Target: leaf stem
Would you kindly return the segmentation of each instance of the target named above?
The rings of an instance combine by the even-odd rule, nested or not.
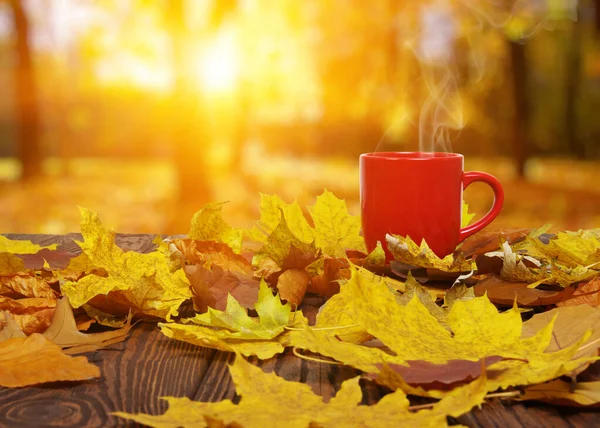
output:
[[[599,343],[600,342],[600,338],[586,344],[583,346],[579,348],[578,347],[578,352],[579,352],[595,345]]]
[[[343,365],[342,363],[335,361],[326,360],[312,357],[309,357],[305,355],[301,354],[297,347],[293,347],[293,354],[298,357],[302,359],[314,362],[329,364],[334,365]]]
[[[316,328],[310,327],[311,330],[316,331],[332,330],[348,328],[357,327],[360,325],[356,324],[352,324],[354,325],[337,326]],[[301,328],[297,328],[286,326],[284,326],[285,329],[290,330],[297,331],[301,331],[305,329]]]
[[[522,394],[518,391],[506,391],[508,392],[503,392],[487,394],[484,398],[486,399],[497,398],[510,398],[518,396]],[[437,402],[432,402],[434,403],[429,403],[420,405],[410,406],[407,410],[412,411],[431,408],[434,407]]]

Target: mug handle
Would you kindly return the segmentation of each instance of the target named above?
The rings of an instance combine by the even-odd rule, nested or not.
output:
[[[464,228],[460,229],[459,234],[459,242],[461,242],[468,237],[479,231],[492,222],[499,214],[502,208],[504,200],[504,191],[499,181],[491,175],[483,172],[475,171],[463,172],[463,189],[466,189],[472,182],[483,182],[489,185],[492,189],[494,193],[494,201],[492,206],[486,215],[476,222]]]

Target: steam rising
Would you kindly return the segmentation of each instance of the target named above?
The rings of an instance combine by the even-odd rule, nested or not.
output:
[[[476,80],[480,80],[484,73],[484,56],[474,48],[471,39],[486,29],[491,27],[503,32],[518,41],[524,41],[546,27],[546,1],[534,0],[432,0],[428,2],[416,2],[403,10],[401,28],[407,29],[404,35],[405,44],[414,54],[420,63],[426,94],[419,116],[419,151],[424,152],[442,151],[451,152],[450,135],[453,130],[460,131],[465,125],[462,102],[455,57],[458,40],[465,39],[470,50],[459,54],[469,55],[472,64],[476,70]]]

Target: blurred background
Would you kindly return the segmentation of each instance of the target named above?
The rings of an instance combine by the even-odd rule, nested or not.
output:
[[[310,205],[325,187],[346,200],[352,212],[358,214],[358,154],[378,150],[449,150],[466,155],[466,169],[484,170],[497,176],[505,186],[507,201],[497,227],[530,227],[552,222],[556,229],[600,228],[600,0],[428,0],[305,0],[0,0],[0,233],[65,233],[79,230],[78,204],[100,212],[104,221],[123,232],[186,233],[192,214],[208,201],[230,201],[223,214],[235,226],[248,226],[258,215],[259,192],[276,193],[289,202],[295,199]],[[491,205],[491,190],[477,183],[465,191],[465,199],[480,217]]]

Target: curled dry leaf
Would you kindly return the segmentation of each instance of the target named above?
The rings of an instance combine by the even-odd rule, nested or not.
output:
[[[273,425],[273,421],[284,420],[287,427],[296,428],[303,428],[311,426],[328,427],[341,427],[372,426],[376,420],[377,426],[412,427],[447,427],[447,415],[458,417],[484,401],[485,392],[484,383],[480,381],[455,389],[450,396],[433,405],[431,409],[414,412],[409,411],[409,400],[401,390],[386,395],[377,404],[370,406],[361,405],[362,395],[358,377],[345,381],[336,395],[327,403],[306,384],[287,381],[273,373],[265,373],[238,356],[229,370],[241,400],[236,405],[229,400],[213,403],[194,402],[186,398],[167,397],[169,408],[165,414],[158,416],[117,412],[117,416],[155,427],[178,426],[206,426],[207,420],[215,426],[240,426],[261,428]],[[265,406],[265,403],[277,403],[277,405]]]
[[[336,294],[340,291],[340,285],[339,280],[349,278],[350,274],[348,261],[344,259],[325,257],[323,264],[323,272],[316,276],[312,277],[307,291],[330,297]]]
[[[386,237],[388,248],[396,260],[404,264],[421,268],[438,270],[444,272],[471,272],[474,268],[474,264],[471,260],[466,260],[464,256],[460,251],[453,255],[449,255],[441,259],[428,247],[425,241],[419,246],[409,237],[403,237],[395,235],[387,235]]]
[[[64,297],[58,301],[52,322],[50,326],[42,335],[65,350],[66,353],[71,354],[94,351],[112,344],[120,342],[126,339],[131,328],[131,315],[129,316],[125,325],[121,328],[117,330],[88,334],[82,333],[78,330],[71,306],[67,297]]]
[[[288,301],[295,307],[299,306],[303,299],[311,279],[307,272],[303,269],[288,269],[281,274],[278,279],[277,286],[281,299]]]
[[[592,382],[583,382],[571,383],[558,379],[551,382],[538,385],[531,386],[525,389],[524,394],[517,398],[518,401],[531,400],[540,401],[556,405],[576,407],[600,407],[600,381]]]
[[[474,287],[474,291],[477,296],[482,296],[486,294],[490,301],[497,305],[504,306],[512,306],[515,302],[522,307],[532,307],[553,305],[571,297],[575,291],[575,287],[569,287],[557,290],[544,290],[536,288],[529,288],[529,283],[506,281],[495,276],[492,276],[478,283]]]
[[[51,299],[56,298],[57,294],[44,279],[32,273],[22,275],[0,276],[0,285],[1,289],[27,297],[31,297]]]
[[[56,299],[36,298],[27,298],[16,300],[4,296],[0,296],[0,309],[9,312],[13,320],[26,335],[31,334],[35,332],[40,333],[46,330],[50,324],[53,316],[56,303]],[[0,322],[6,321],[5,317],[0,312]]]
[[[472,257],[475,258],[486,253],[500,250],[503,242],[508,242],[509,246],[522,241],[531,233],[531,229],[519,228],[513,228],[493,230],[487,228],[467,238],[461,245],[460,248],[466,258]]]
[[[14,338],[27,337],[23,332],[19,326],[13,319],[11,315],[8,311],[4,311],[0,313],[3,317],[3,320],[0,331],[0,342],[2,342]]]
[[[89,363],[85,357],[72,357],[65,354],[60,347],[38,333],[34,333],[28,337],[12,338],[0,343],[0,385],[6,387],[21,387],[49,382],[66,381],[78,381],[90,379],[101,376],[98,367]]]

